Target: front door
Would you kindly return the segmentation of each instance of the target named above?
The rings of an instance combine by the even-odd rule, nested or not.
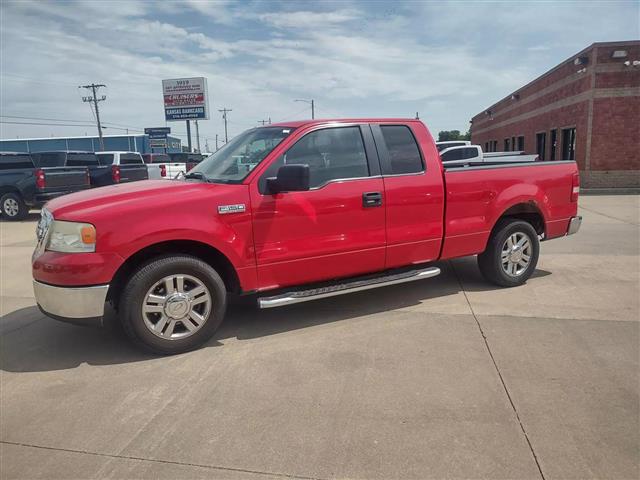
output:
[[[384,269],[385,257],[385,220],[384,187],[369,126],[348,125],[313,130],[303,136],[284,154],[274,160],[258,181],[250,185],[259,289],[263,290],[367,273]],[[266,178],[275,176],[278,168],[285,164],[305,164],[310,166],[310,191],[269,194],[266,188]]]

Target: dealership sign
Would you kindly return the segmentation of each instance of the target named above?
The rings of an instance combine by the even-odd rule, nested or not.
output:
[[[169,121],[192,120],[204,120],[209,119],[207,80],[203,77],[192,77],[194,78],[170,79],[162,81],[165,113],[165,119]]]

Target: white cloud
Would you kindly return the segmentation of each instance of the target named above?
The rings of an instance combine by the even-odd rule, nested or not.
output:
[[[234,134],[264,118],[282,119],[309,114],[302,104],[292,103],[295,98],[315,98],[319,116],[412,116],[417,109],[433,129],[466,129],[469,117],[592,42],[633,36],[638,27],[631,19],[638,6],[628,5],[567,10],[552,4],[538,5],[520,4],[517,12],[499,5],[395,3],[382,9],[381,4],[320,4],[321,12],[305,4],[303,11],[268,3],[195,2],[83,2],[58,4],[41,2],[2,2],[1,7],[0,107],[3,115],[13,115],[92,120],[88,106],[80,101],[76,85],[93,81],[108,84],[108,100],[101,105],[104,121],[141,127],[163,125],[160,79],[184,76],[207,76],[215,116],[199,129],[211,138],[223,128],[215,109],[224,106],[232,108],[230,130]],[[92,129],[0,124],[1,137],[92,133]],[[174,129],[184,130],[181,124],[171,124]]]

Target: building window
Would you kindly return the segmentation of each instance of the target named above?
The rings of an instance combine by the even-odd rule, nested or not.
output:
[[[525,145],[524,140],[525,142],[525,137],[523,136],[519,136],[517,139],[517,150],[520,151],[524,151],[525,149]]]
[[[550,131],[550,160],[552,161],[556,160],[557,142],[557,131],[558,130],[554,129]]]
[[[496,152],[497,150],[497,145],[498,141],[496,140],[495,139],[492,143],[492,150],[490,151]]]
[[[536,152],[538,155],[540,160],[545,160],[546,142],[546,132],[541,132],[543,133],[538,133],[536,136]]]
[[[488,152],[489,150],[489,142],[485,142],[484,151],[484,152]]]
[[[511,139],[511,147],[512,151],[515,151],[516,149],[516,139],[517,138],[513,137]]]
[[[504,151],[510,151],[510,140],[511,139],[508,138],[504,139]]]
[[[562,160],[575,160],[576,133],[576,129],[574,128],[562,129]]]

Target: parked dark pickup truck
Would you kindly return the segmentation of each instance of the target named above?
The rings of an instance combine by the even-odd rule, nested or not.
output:
[[[84,166],[88,168],[91,182],[91,186],[95,187],[146,179],[148,178],[147,168],[137,153],[136,162],[129,163],[123,159],[124,163],[120,161],[120,157],[126,157],[127,152],[101,152],[97,154],[93,152],[77,151],[51,151],[47,152],[39,152],[31,154],[37,167]]]
[[[89,174],[87,167],[52,167],[36,168],[32,158],[29,153],[18,153],[0,152],[0,209],[5,219],[12,220],[21,220],[27,216],[29,208],[38,208],[51,199],[69,193],[90,188]]]

